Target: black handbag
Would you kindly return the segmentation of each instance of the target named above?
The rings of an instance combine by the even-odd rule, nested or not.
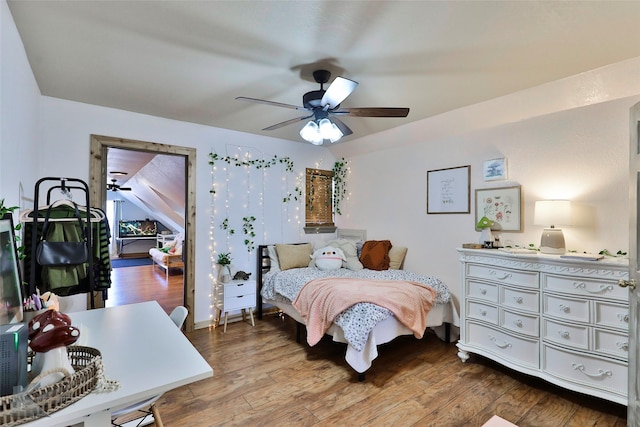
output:
[[[47,241],[46,238],[49,226],[49,221],[51,210],[51,206],[48,208],[43,225],[41,239],[36,249],[36,261],[42,266],[68,266],[82,264],[88,261],[89,254],[85,229],[76,204],[73,201],[74,207],[74,214],[78,221],[82,235],[82,241],[75,242],[67,241],[61,241],[57,242],[51,241]]]

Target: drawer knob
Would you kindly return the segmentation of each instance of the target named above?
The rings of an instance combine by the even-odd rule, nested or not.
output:
[[[520,319],[518,319],[513,322],[516,327],[522,328],[523,324],[522,320]]]
[[[520,296],[515,296],[517,297],[513,297],[514,301],[519,304],[522,304],[523,300],[524,299]]]
[[[563,304],[560,304],[559,307],[560,311],[565,312],[563,313],[568,313],[570,311],[570,307]]]
[[[486,295],[487,293],[487,289],[485,288],[480,288],[480,292],[482,295]]]
[[[592,378],[601,378],[606,376],[611,377],[612,375],[612,371],[599,369],[596,373],[590,373],[586,371],[586,369],[583,364],[580,364],[572,363],[572,368],[575,370],[579,371],[585,375]]]
[[[565,330],[559,330],[557,331],[560,337],[565,338],[569,338],[570,336],[570,335],[569,331]]]
[[[619,313],[617,316],[619,320],[619,321],[627,323],[629,322],[629,317],[628,313]]]
[[[502,349],[508,348],[512,347],[512,344],[508,342],[499,343],[497,342],[497,338],[491,335],[488,335],[490,340],[498,347]]]
[[[486,316],[487,315],[487,311],[484,309],[480,309],[479,311],[482,316]]]

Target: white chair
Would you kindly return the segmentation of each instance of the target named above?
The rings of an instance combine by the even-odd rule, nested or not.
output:
[[[132,405],[114,412],[112,414],[111,422],[113,426],[120,427],[134,426],[139,427],[148,425],[154,422],[157,427],[164,427],[158,410],[155,403],[162,395],[160,394],[144,401],[136,403]],[[183,306],[177,306],[172,311],[169,316],[176,326],[181,329],[188,314],[188,310]],[[140,412],[143,414],[141,419],[136,424],[137,418],[124,424],[117,424],[115,420],[131,413]],[[150,415],[153,415],[153,420],[146,418]]]

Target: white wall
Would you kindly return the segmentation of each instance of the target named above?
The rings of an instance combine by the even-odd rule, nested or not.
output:
[[[629,199],[628,186],[629,108],[640,100],[640,83],[637,78],[640,67],[640,60],[632,60],[588,73],[449,113],[346,144],[331,148],[337,157],[345,156],[350,163],[348,190],[352,193],[343,210],[348,213],[338,218],[339,227],[366,227],[370,239],[391,239],[392,243],[409,247],[405,268],[437,276],[447,283],[457,300],[461,293],[456,248],[465,243],[477,243],[480,235],[475,230],[475,189],[518,185],[522,187],[524,228],[522,232],[502,233],[502,241],[523,246],[539,244],[542,227],[533,224],[533,207],[536,200],[558,198],[571,199],[577,215],[578,224],[563,227],[568,249],[588,252],[628,250]],[[471,165],[471,214],[426,215],[426,171],[463,165]],[[482,161],[505,156],[508,161],[508,181],[484,182],[481,172]],[[370,151],[391,140],[397,148]]]
[[[5,206],[19,206],[23,208],[30,205],[30,200],[23,200],[21,189],[33,186],[37,165],[36,147],[38,138],[38,108],[40,93],[26,56],[24,48],[6,2],[2,0],[0,4],[0,199],[5,198]]]

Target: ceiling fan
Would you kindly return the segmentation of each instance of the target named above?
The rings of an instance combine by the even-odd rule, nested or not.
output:
[[[108,190],[116,192],[117,191],[130,191],[133,190],[129,187],[123,187],[117,184],[116,185],[117,179],[113,178],[112,177],[111,182],[112,183],[107,183],[106,188]]]
[[[305,111],[305,115],[284,121],[265,128],[263,130],[273,130],[308,119],[310,120],[300,132],[301,136],[306,140],[316,145],[321,145],[325,139],[335,142],[344,136],[354,133],[339,117],[347,116],[358,117],[407,117],[410,108],[381,107],[340,108],[340,104],[356,89],[358,83],[352,80],[337,76],[325,91],[323,85],[329,81],[331,74],[328,70],[315,70],[313,74],[314,80],[320,84],[320,90],[311,91],[303,94],[303,106],[299,106],[254,98],[244,97],[239,97],[235,99],[303,111]]]

